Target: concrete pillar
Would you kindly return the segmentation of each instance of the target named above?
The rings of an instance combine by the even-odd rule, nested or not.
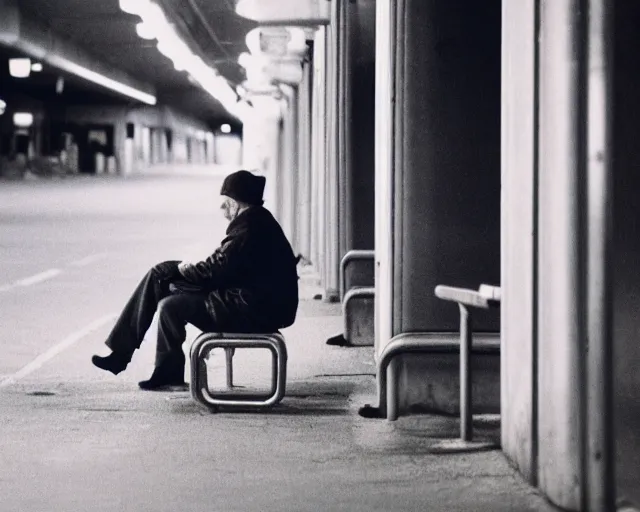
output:
[[[298,250],[306,259],[311,259],[311,196],[312,192],[311,179],[311,155],[310,151],[311,139],[311,68],[309,63],[303,63],[303,79],[298,90],[298,153],[297,172],[298,176],[297,205],[297,233],[296,237]]]
[[[394,112],[394,100],[396,85],[394,78],[396,65],[394,49],[396,34],[397,0],[376,0],[376,31],[375,106],[375,276],[375,353],[379,354],[393,336],[393,232],[392,228],[393,202],[393,170],[394,162],[393,148],[395,139]]]
[[[326,122],[327,112],[326,106],[327,72],[326,42],[327,36],[325,27],[321,27],[317,30],[314,40],[313,69],[313,80],[312,147],[312,217],[311,258],[315,269],[322,279],[324,275],[325,256],[325,237],[326,203],[325,187],[327,168]]]
[[[328,161],[326,179],[326,202],[325,259],[323,282],[325,291],[325,300],[331,302],[339,300],[339,288],[338,277],[340,256],[344,249],[344,219],[340,215],[346,201],[343,196],[344,190],[344,154],[343,149],[344,97],[345,91],[340,87],[343,83],[343,49],[345,24],[343,20],[345,12],[344,0],[332,2],[331,7],[331,24],[327,27],[328,41],[327,103],[328,117],[326,138]]]
[[[339,11],[337,24],[338,34],[337,75],[338,99],[337,110],[336,157],[338,177],[338,264],[348,249],[349,242],[352,238],[352,221],[350,199],[348,192],[353,181],[352,177],[351,154],[351,132],[350,115],[352,95],[351,53],[352,19],[355,7],[355,2],[343,1],[336,2]]]
[[[542,2],[540,13],[540,122],[539,181],[539,267],[538,322],[539,344],[538,352],[539,486],[557,505],[574,510],[580,509],[581,449],[583,435],[580,419],[582,402],[579,390],[584,369],[583,362],[584,339],[582,298],[586,292],[581,254],[584,243],[581,230],[581,207],[584,201],[584,100],[582,95],[584,48],[580,42],[584,36],[584,22],[578,0],[561,0],[553,2]]]
[[[369,250],[374,248],[375,156],[374,130],[376,109],[375,94],[375,4],[367,3],[349,3],[348,18],[348,60],[346,76],[345,121],[345,160],[344,207],[342,215],[344,219],[345,252],[355,249],[364,249]],[[373,286],[373,262],[355,262],[348,266],[345,277],[347,289],[353,286]]]
[[[393,336],[408,332],[449,332],[459,330],[458,309],[434,297],[434,287],[439,284],[477,288],[480,283],[498,283],[500,264],[500,0],[473,3],[443,2],[436,0],[388,0],[377,2],[376,112],[376,284],[377,318],[376,354],[380,352]],[[401,361],[399,390],[402,407],[411,406],[403,398],[410,390],[424,388],[419,358],[411,358],[416,364]],[[474,329],[497,332],[499,328],[497,314],[476,315]]]
[[[531,484],[537,484],[537,389],[536,376],[537,354],[537,192],[538,168],[537,164],[538,124],[538,49],[537,42],[539,27],[537,14],[538,0],[514,0],[502,3],[502,146],[501,273],[502,300],[501,309],[501,393],[502,447],[505,453]]]
[[[295,234],[296,230],[297,205],[298,157],[298,91],[291,87],[284,87],[286,92],[287,106],[282,125],[282,145],[281,164],[282,181],[279,189],[281,193],[280,212],[284,233],[292,244],[294,251],[298,251]]]

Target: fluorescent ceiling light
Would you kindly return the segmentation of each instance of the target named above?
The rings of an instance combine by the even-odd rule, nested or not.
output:
[[[31,66],[31,71],[36,72],[41,72],[43,69],[43,67],[42,63],[38,62],[34,62]]]
[[[184,71],[209,94],[216,99],[230,112],[234,115],[238,112],[243,110],[236,107],[238,96],[225,79],[218,74],[217,70],[208,65],[199,57],[193,53],[189,47],[178,34],[172,24],[169,23],[161,7],[150,0],[119,0],[120,9],[125,12],[139,16],[143,21],[135,27],[139,37],[146,39],[157,39],[157,45],[158,51],[171,60],[176,71]]]
[[[31,60],[28,58],[13,58],[9,60],[9,67],[10,75],[17,78],[25,78],[29,76],[31,71]]]
[[[51,64],[63,70],[124,95],[150,105],[155,105],[157,101],[155,96],[112,79],[75,63],[57,55],[51,55],[50,60]]]
[[[33,123],[33,113],[18,112],[13,115],[13,122],[16,127],[25,127],[23,128],[30,127]]]

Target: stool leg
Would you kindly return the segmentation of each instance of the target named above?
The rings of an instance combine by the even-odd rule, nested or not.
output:
[[[233,356],[235,352],[233,348],[225,348],[226,364],[227,385],[228,389],[233,387]]]

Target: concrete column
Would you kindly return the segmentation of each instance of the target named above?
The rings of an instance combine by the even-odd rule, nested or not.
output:
[[[311,262],[320,277],[324,272],[324,222],[325,216],[324,197],[324,185],[326,169],[326,146],[325,142],[326,104],[326,27],[320,27],[315,33],[313,50],[312,103],[311,134],[312,175],[311,212]]]
[[[505,453],[531,484],[537,484],[537,386],[536,381],[537,347],[537,208],[538,78],[538,0],[512,0],[502,4],[502,146],[501,273],[502,300],[501,307],[501,399],[502,447]]]
[[[311,259],[311,195],[312,191],[311,182],[311,156],[310,152],[311,136],[311,72],[309,63],[304,63],[303,74],[303,79],[299,87],[298,102],[298,155],[297,172],[298,176],[297,205],[297,244],[299,252],[307,259]]]
[[[393,166],[395,137],[393,101],[396,85],[394,78],[396,64],[394,51],[397,7],[397,0],[376,0],[376,33],[375,106],[375,265],[375,353],[379,354],[393,336],[393,232],[391,224],[393,209]]]
[[[585,269],[587,290],[586,305],[587,320],[586,331],[588,343],[586,370],[587,381],[582,387],[587,405],[583,411],[587,420],[583,462],[586,466],[583,485],[583,500],[587,511],[610,510],[616,507],[615,451],[613,393],[613,338],[612,334],[613,314],[612,308],[613,244],[613,107],[612,70],[613,30],[612,3],[608,0],[589,0],[587,74],[587,183],[586,199],[587,221],[583,225],[587,254]]]
[[[359,3],[348,3],[348,56],[345,75],[345,149],[343,207],[341,216],[344,220],[345,252],[355,249],[364,249],[369,250],[374,248],[375,160],[375,143],[374,139],[376,106],[375,97],[375,4]],[[373,286],[373,262],[355,262],[349,266],[345,277],[347,289],[353,286]]]
[[[348,249],[348,241],[352,239],[352,217],[348,191],[352,181],[351,170],[351,138],[350,121],[352,79],[351,68],[351,40],[352,24],[351,19],[355,6],[353,2],[343,0],[336,3],[339,10],[337,27],[339,32],[338,37],[337,88],[338,86],[337,109],[336,157],[337,162],[338,182],[338,264]]]
[[[340,89],[341,77],[341,45],[344,41],[341,37],[341,20],[344,10],[342,4],[343,0],[331,2],[331,23],[328,27],[328,45],[327,102],[328,118],[326,139],[328,160],[326,180],[326,201],[325,260],[323,281],[325,292],[324,300],[332,302],[339,300],[339,290],[338,275],[341,247],[341,220],[340,216],[341,190],[341,164],[340,133],[341,115],[344,91]]]
[[[377,354],[396,335],[407,332],[457,332],[459,325],[458,309],[434,296],[435,286],[439,284],[477,288],[480,283],[499,283],[500,257],[500,29],[501,2],[497,0],[464,4],[431,0],[378,1],[376,72],[376,105],[381,111],[376,118],[376,237],[378,285],[378,319]],[[421,401],[424,376],[419,357],[401,362],[399,391],[402,409],[411,406],[406,397],[411,394]],[[476,315],[474,328],[478,330],[496,332],[500,329],[497,315]]]
[[[298,91],[294,88],[286,88],[287,94],[287,109],[283,120],[282,171],[281,204],[282,226],[287,237],[292,244],[295,252],[299,250],[296,237],[297,225],[297,184],[299,171],[297,167],[298,159]]]
[[[285,152],[285,134],[284,119],[280,119],[277,124],[277,142],[276,146],[277,150],[275,157],[276,163],[273,183],[274,187],[274,196],[275,200],[273,214],[282,226],[284,224],[283,207],[285,185],[284,185],[286,169]]]
[[[552,2],[542,2],[540,13],[540,133],[539,172],[539,280],[538,311],[539,355],[538,359],[539,481],[540,488],[559,506],[574,510],[581,509],[581,446],[584,434],[580,418],[583,405],[580,390],[585,369],[584,364],[585,339],[583,298],[586,292],[582,254],[584,243],[582,228],[585,191],[584,82],[584,57],[585,18],[584,3],[577,0],[559,0]]]

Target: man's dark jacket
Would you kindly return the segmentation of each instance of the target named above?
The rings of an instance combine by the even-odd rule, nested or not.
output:
[[[298,288],[297,261],[290,245],[280,226],[269,211],[261,206],[251,206],[238,215],[229,225],[220,247],[204,261],[186,267],[181,274],[188,281],[199,285],[208,292],[206,302],[208,311],[214,318],[219,329],[242,331],[273,331],[294,324],[298,305]]]

